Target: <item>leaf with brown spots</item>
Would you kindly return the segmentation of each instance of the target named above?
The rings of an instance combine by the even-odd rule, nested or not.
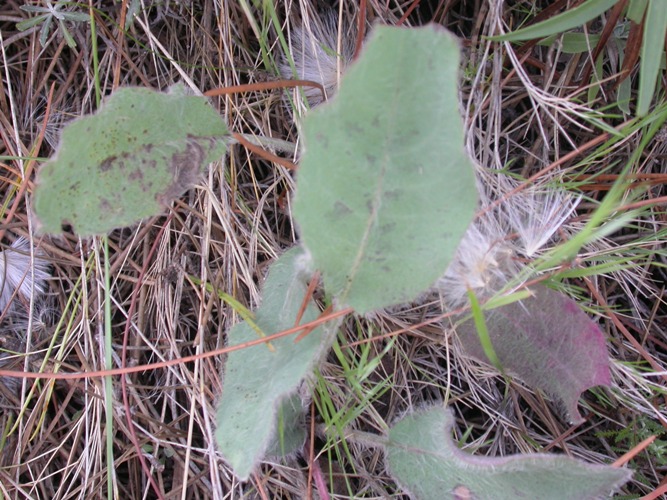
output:
[[[431,286],[445,271],[475,213],[477,197],[473,164],[464,150],[464,125],[459,113],[458,71],[460,56],[458,41],[449,33],[435,26],[416,29],[376,27],[357,61],[348,69],[335,98],[308,114],[303,125],[304,155],[299,169],[293,214],[299,228],[302,243],[311,253],[315,267],[321,271],[325,288],[339,306],[351,306],[360,314],[413,300]]]
[[[70,224],[79,235],[104,234],[116,228],[133,224],[146,217],[157,215],[170,203],[196,183],[205,165],[222,157],[226,149],[224,140],[228,133],[226,125],[216,111],[208,105],[205,98],[187,95],[181,85],[166,94],[143,88],[123,88],[114,93],[95,114],[75,121],[64,129],[57,155],[39,169],[34,207],[42,232],[59,233],[64,224]]]

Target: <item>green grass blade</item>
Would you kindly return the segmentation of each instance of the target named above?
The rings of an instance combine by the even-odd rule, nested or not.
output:
[[[639,83],[639,93],[637,109],[637,116],[643,116],[647,114],[656,88],[657,80],[665,45],[665,35],[667,31],[667,4],[662,0],[650,0],[648,5],[645,20],[644,34],[641,52]]]
[[[641,23],[648,4],[648,0],[631,0],[629,4],[628,9],[626,14],[627,18],[638,24]]]
[[[468,290],[468,294],[470,302],[473,319],[479,339],[479,341],[486,356],[496,369],[498,369],[502,374],[504,371],[502,365],[496,353],[490,338],[483,311],[476,296],[472,290]]]
[[[92,8],[89,12],[90,18],[90,32],[92,49],[93,63],[94,77],[95,87],[96,109],[99,109],[101,103],[102,95],[99,73],[99,61],[96,30],[96,25]]]
[[[113,448],[114,430],[113,378],[109,376],[104,377],[105,419],[106,460],[107,472],[107,498],[114,498],[114,474],[115,466],[114,453]],[[111,325],[111,282],[110,259],[108,239],[105,235],[102,239],[104,254],[104,291],[105,295],[104,306],[104,328],[105,350],[105,369],[113,369],[112,351],[113,353]]]
[[[256,323],[254,313],[243,305],[232,296],[220,290],[216,290],[211,283],[206,283],[205,286],[207,292],[217,295],[219,299],[223,300],[225,302],[256,332],[260,338],[264,338],[267,336]],[[198,278],[190,275],[189,278],[194,284],[201,285],[203,281]],[[271,344],[267,341],[267,345],[271,348]]]
[[[530,40],[550,36],[554,34],[563,32],[583,25],[608,10],[616,4],[619,0],[588,0],[588,1],[573,9],[568,10],[547,20],[501,36],[491,38],[491,40],[512,42]]]
[[[570,54],[585,53],[590,51],[596,46],[600,39],[601,36],[587,33],[565,33],[560,39],[560,49],[562,53]],[[553,35],[540,41],[537,45],[542,46],[550,46],[558,41],[559,35]]]
[[[521,300],[524,300],[532,296],[532,292],[526,289],[518,290],[508,295],[503,294],[490,298],[482,307],[483,310],[487,311],[491,310],[508,305]]]

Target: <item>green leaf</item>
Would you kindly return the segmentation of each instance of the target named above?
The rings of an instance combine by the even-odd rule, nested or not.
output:
[[[41,29],[39,38],[41,46],[45,48],[47,41],[53,22],[53,16],[48,16],[44,21]]]
[[[529,40],[546,37],[582,26],[586,23],[613,7],[620,0],[589,0],[576,7],[568,10],[558,15],[536,24],[515,31],[507,34],[495,37],[490,37],[491,40],[500,41],[512,41],[510,42]]]
[[[472,455],[459,450],[451,438],[451,431],[454,421],[450,411],[436,407],[404,417],[390,429],[386,453],[389,469],[395,480],[417,500],[445,499],[514,500],[521,498],[547,500],[578,499],[592,499],[606,496],[631,478],[631,472],[625,469],[590,464],[566,456],[539,454],[519,455],[493,458]]]
[[[311,252],[315,267],[321,270],[326,290],[336,298],[339,304],[351,306],[361,313],[411,300],[430,286],[443,274],[473,216],[477,201],[473,167],[463,148],[463,124],[459,114],[458,88],[459,48],[456,40],[440,28],[430,26],[411,30],[392,27],[379,27],[375,29],[359,60],[350,67],[335,99],[308,114],[304,123],[305,153],[299,170],[294,212],[304,246]]]
[[[303,443],[304,432],[293,420],[299,418],[297,400],[293,398],[299,384],[311,371],[315,363],[327,350],[333,339],[333,330],[320,327],[298,342],[291,336],[271,341],[271,348],[263,344],[230,352],[224,368],[222,397],[218,405],[216,438],[220,450],[239,478],[246,480],[260,460],[268,453],[286,453]],[[267,336],[293,327],[307,290],[305,267],[307,263],[303,250],[296,248],[287,252],[272,265],[263,288],[262,303],[255,315],[256,323]],[[229,345],[233,346],[257,339],[259,334],[244,321],[235,326],[229,333]],[[311,301],[303,314],[302,324],[315,320],[320,312]],[[278,427],[284,431],[282,436],[276,433]]]
[[[73,22],[90,22],[90,16],[88,13],[78,12],[62,12],[63,20]]]
[[[40,13],[45,13],[50,16],[52,16],[52,9],[45,7],[29,5],[24,5],[19,7],[19,9],[20,9],[27,12]]]
[[[65,25],[61,20],[59,28],[61,33],[67,44],[70,48],[76,48],[77,45],[74,39]]]
[[[294,393],[280,402],[277,413],[276,430],[266,450],[266,456],[275,457],[284,457],[300,449],[304,444],[306,437],[305,413],[301,397],[298,393]]]
[[[654,95],[665,47],[665,36],[667,32],[667,6],[664,0],[649,0],[646,14],[641,52],[639,80],[639,92],[637,108],[637,116],[645,116],[649,111],[650,105]]]
[[[167,94],[141,88],[121,88],[107,100],[96,114],[76,120],[64,129],[57,156],[39,169],[34,204],[35,211],[43,232],[59,233],[63,224],[71,224],[76,232],[82,235],[103,234],[115,228],[132,224],[143,218],[159,214],[172,201],[195,183],[205,165],[224,155],[227,129],[217,112],[202,97],[186,96],[182,86]]]
[[[24,31],[37,25],[43,23],[46,19],[50,17],[50,14],[43,14],[17,23],[16,26],[17,30]]]

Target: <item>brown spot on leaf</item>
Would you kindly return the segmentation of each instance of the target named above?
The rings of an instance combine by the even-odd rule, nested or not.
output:
[[[100,170],[101,172],[105,172],[111,169],[113,165],[113,163],[117,160],[117,156],[113,155],[112,155],[103,160],[100,164]]]
[[[102,198],[99,203],[100,211],[103,213],[108,213],[111,209],[112,208],[111,204],[107,199],[103,198]]]
[[[195,140],[189,139],[186,146],[185,150],[173,154],[169,160],[169,167],[172,174],[172,183],[161,193],[157,193],[156,200],[162,204],[167,204],[180,195],[197,182],[200,173],[201,167],[206,155],[204,148]]]
[[[337,200],[334,204],[334,215],[337,217],[341,217],[346,216],[352,213],[353,212],[351,208],[343,202],[339,200]]]
[[[132,181],[143,180],[144,176],[142,170],[138,168],[129,173],[128,180]]]

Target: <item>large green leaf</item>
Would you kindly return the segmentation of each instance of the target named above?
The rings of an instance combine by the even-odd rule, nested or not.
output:
[[[118,90],[107,100],[96,114],[76,120],[63,130],[61,144],[55,158],[41,167],[38,176],[34,207],[43,232],[60,233],[63,224],[71,224],[76,232],[82,235],[103,234],[115,228],[132,224],[145,217],[159,214],[165,206],[195,183],[204,165],[224,155],[227,129],[219,114],[208,105],[205,98],[186,95],[182,86],[169,93],[161,93],[143,88],[126,88]]]
[[[333,334],[326,334],[324,328],[318,328],[296,344],[292,335],[271,341],[270,345],[263,344],[230,352],[224,368],[222,397],[218,405],[216,437],[220,451],[241,479],[246,479],[266,453],[288,452],[304,442],[305,431],[294,423],[299,418],[296,399],[292,398],[301,380],[310,373],[314,364],[330,345]],[[272,265],[262,291],[262,303],[257,311],[253,327],[245,321],[235,326],[229,333],[229,346],[238,345],[258,338],[257,327],[267,336],[293,327],[307,291],[304,268],[305,257],[303,251],[297,248],[287,252]],[[302,323],[315,320],[319,313],[314,304],[310,301],[303,316]],[[284,430],[283,436],[276,433],[279,428]]]
[[[299,170],[294,212],[304,246],[311,252],[316,267],[322,271],[325,288],[342,305],[349,305],[360,313],[411,300],[430,286],[443,274],[473,216],[477,201],[473,167],[463,148],[463,125],[459,113],[458,87],[459,47],[453,36],[434,26],[410,30],[392,27],[379,27],[375,29],[359,60],[350,67],[335,98],[307,116],[304,125],[305,153]]]
[[[578,500],[593,499],[607,496],[630,478],[631,472],[625,469],[590,464],[565,456],[541,454],[517,455],[497,458],[472,455],[459,450],[451,438],[451,431],[454,421],[450,411],[436,407],[406,416],[389,430],[386,452],[389,469],[394,479],[408,491],[414,500],[459,500],[464,499],[487,500],[505,500],[528,499],[552,500],[574,499]]]

